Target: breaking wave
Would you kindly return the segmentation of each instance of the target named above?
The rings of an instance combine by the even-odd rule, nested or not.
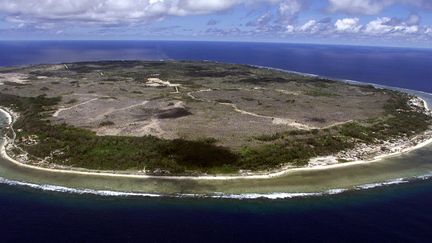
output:
[[[432,172],[425,175],[409,178],[400,178],[379,183],[375,183],[359,185],[348,189],[332,189],[321,192],[287,193],[268,193],[264,194],[256,193],[234,194],[217,193],[211,194],[179,194],[169,195],[146,193],[113,191],[107,190],[85,189],[80,189],[68,187],[45,184],[38,184],[13,180],[0,177],[0,184],[4,184],[12,186],[21,186],[43,191],[75,194],[84,195],[93,195],[111,197],[142,197],[153,198],[164,197],[187,198],[202,198],[225,199],[247,200],[260,199],[267,199],[271,200],[316,197],[330,195],[335,195],[350,191],[367,190],[380,187],[389,186],[407,183],[418,180],[427,180],[432,179]]]
[[[4,184],[12,186],[21,186],[28,187],[34,189],[52,192],[59,192],[77,194],[90,194],[104,196],[132,196],[155,197],[159,197],[162,196],[157,194],[139,193],[127,192],[123,192],[104,190],[82,189],[78,189],[67,187],[53,185],[43,184],[42,185],[31,183],[12,180],[7,179],[0,177],[0,184]]]
[[[362,190],[371,189],[379,187],[386,186],[394,185],[407,183],[410,181],[408,180],[403,178],[399,178],[399,179],[392,180],[379,183],[374,183],[361,185],[354,187],[357,190]]]

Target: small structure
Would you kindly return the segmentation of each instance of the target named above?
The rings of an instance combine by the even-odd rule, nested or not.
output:
[[[146,84],[147,87],[174,87],[175,91],[174,93],[179,93],[179,87],[182,85],[178,84],[173,84],[168,81],[164,81],[158,78],[148,78]]]
[[[28,146],[35,145],[38,143],[38,136],[36,135],[30,135],[28,136],[24,136],[21,138],[21,142]]]

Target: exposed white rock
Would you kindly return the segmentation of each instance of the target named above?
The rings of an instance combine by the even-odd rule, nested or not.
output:
[[[310,159],[309,164],[308,162],[308,167],[314,167],[330,165],[336,164],[338,163],[338,159],[334,156],[327,156],[323,157],[319,157]]]
[[[179,84],[172,84],[168,81],[164,81],[158,78],[148,78],[146,84],[146,86],[151,87],[178,87],[181,85]]]

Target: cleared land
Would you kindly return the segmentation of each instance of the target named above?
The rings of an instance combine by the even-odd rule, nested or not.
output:
[[[58,165],[103,170],[131,170],[157,174],[232,173],[242,170],[257,170],[274,169],[285,165],[306,166],[313,157],[332,155],[355,148],[357,143],[378,144],[391,140],[416,136],[428,130],[432,121],[421,105],[415,104],[415,98],[395,91],[377,89],[371,86],[362,86],[248,66],[202,62],[102,62],[36,66],[0,69],[0,104],[12,108],[21,114],[14,127],[17,132],[17,144],[23,151],[15,150],[17,157],[25,151],[25,162],[47,166]]]

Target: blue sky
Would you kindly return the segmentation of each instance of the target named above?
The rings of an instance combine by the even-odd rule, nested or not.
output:
[[[228,41],[249,41],[369,45],[424,47],[432,47],[432,0],[255,0],[85,0],[0,0],[0,39],[7,40],[70,40],[85,40],[89,39],[106,40],[205,40]]]

